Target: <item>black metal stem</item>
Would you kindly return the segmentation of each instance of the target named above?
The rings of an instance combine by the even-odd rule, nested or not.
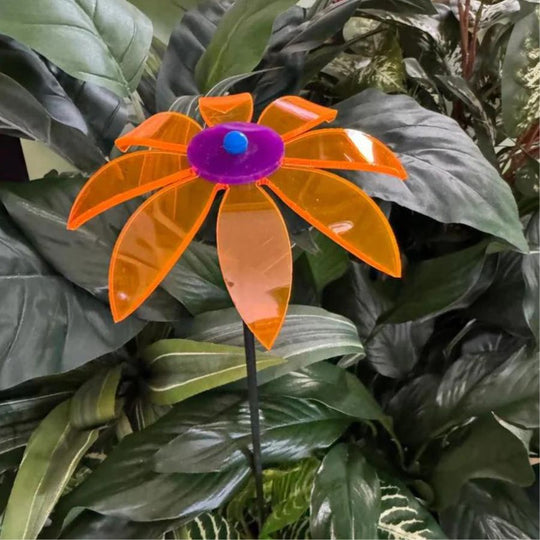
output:
[[[252,446],[252,465],[255,481],[256,492],[259,517],[259,525],[261,528],[263,524],[264,506],[263,481],[262,472],[261,447],[260,422],[259,413],[259,399],[257,383],[256,354],[254,335],[244,322],[243,326],[248,388],[248,396],[250,411]]]

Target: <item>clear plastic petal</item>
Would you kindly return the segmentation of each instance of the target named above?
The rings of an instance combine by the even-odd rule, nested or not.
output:
[[[216,192],[221,188],[217,185],[197,178],[190,181],[165,188],[148,199],[129,219],[120,234],[114,248],[109,269],[109,296],[112,314],[115,321],[120,321],[137,309],[157,287],[183,253],[204,221],[210,209]]]
[[[226,122],[250,122],[253,114],[253,100],[251,94],[247,93],[226,96],[208,97],[201,97],[199,100],[199,110],[203,119],[208,126],[212,126]]]
[[[311,129],[324,122],[330,122],[334,120],[337,114],[336,110],[321,106],[297,96],[285,96],[277,99],[265,108],[259,118],[258,123],[269,127],[273,129],[282,136],[283,141],[287,141]]]
[[[337,129],[323,129],[304,134],[287,143],[285,149],[284,166],[318,168],[360,170],[388,174],[403,179],[407,179],[407,174],[398,157],[381,141],[367,134],[357,130],[336,128]]]
[[[142,146],[161,150],[177,152],[185,154],[188,144],[192,137],[202,130],[201,126],[190,117],[174,112],[162,112],[152,116],[131,131],[115,140],[116,146],[123,152],[127,151],[131,146]]]
[[[323,233],[354,255],[374,267],[396,278],[401,275],[401,263],[399,249],[390,224],[383,213],[372,199],[354,184],[334,174],[324,171],[282,168],[266,181],[269,187],[289,206],[299,215]]]
[[[276,205],[264,190],[255,184],[246,184],[229,188],[219,210],[217,229],[217,241],[219,261],[226,285],[239,314],[257,338],[267,349],[271,348],[282,326],[290,297],[292,278],[292,259],[290,243],[285,223]]]
[[[67,225],[68,229],[75,229],[102,212],[116,205],[147,192],[164,187],[171,183],[195,177],[185,156],[173,153],[165,153],[153,151],[142,151],[125,155],[113,160],[102,167],[89,179],[78,195],[72,207]]]

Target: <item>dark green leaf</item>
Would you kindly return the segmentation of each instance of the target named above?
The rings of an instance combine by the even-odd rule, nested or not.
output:
[[[377,527],[379,539],[398,540],[417,540],[440,539],[446,538],[438,523],[426,508],[420,503],[402,481],[385,475],[380,481],[381,497],[381,511]]]
[[[440,513],[441,524],[449,538],[462,539],[482,538],[495,540],[501,538],[512,539],[535,538],[539,537],[538,516],[538,509],[527,496],[524,490],[510,484],[495,480],[476,480],[467,483],[461,490],[459,502]]]
[[[509,135],[517,137],[527,129],[537,120],[540,101],[540,92],[535,74],[540,56],[540,50],[538,20],[538,12],[535,10],[517,22],[513,28],[506,50],[504,61],[501,85],[502,101],[502,114],[505,128]]]
[[[0,31],[31,47],[72,76],[104,86],[123,96],[127,96],[137,88],[152,37],[152,24],[143,14],[125,0],[97,0],[93,2],[86,0],[52,0],[46,3],[36,3],[31,0],[5,0],[2,4],[2,16],[0,20]],[[66,41],[71,45],[66,48]]]
[[[119,324],[113,323],[108,307],[54,272],[30,247],[11,223],[5,213],[0,213],[0,295],[3,301],[3,320],[0,333],[0,372],[1,388],[8,388],[29,379],[67,371],[118,348],[139,332],[144,324],[133,317]]]
[[[70,416],[70,422],[73,427],[79,429],[85,429],[97,427],[106,423],[112,420],[117,416],[116,393],[120,380],[122,370],[120,365],[107,370],[104,370],[88,380],[80,387],[71,399]]]
[[[6,124],[9,134],[41,141],[46,144],[53,150],[81,169],[91,171],[103,164],[104,156],[96,145],[80,112],[41,59],[30,49],[4,36],[0,38],[0,60],[2,67],[0,78],[0,124]]]
[[[404,182],[367,173],[347,173],[350,177],[371,195],[400,205],[444,223],[461,223],[503,239],[523,251],[527,249],[518,216],[514,199],[508,186],[491,165],[485,160],[476,146],[452,119],[422,108],[411,98],[404,96],[389,96],[373,90],[368,90],[341,103],[337,107],[339,112],[336,124],[346,128],[357,128],[376,136],[386,143],[397,153],[409,175],[409,179]]]
[[[260,61],[269,40],[274,20],[278,14],[295,4],[295,0],[237,0],[234,4],[221,19],[213,36],[205,51],[198,61],[195,72],[195,77],[199,88],[204,92],[209,90],[220,81],[230,76],[250,72]]]
[[[178,339],[157,341],[142,352],[142,360],[146,363],[149,373],[146,385],[149,392],[148,398],[154,403],[161,404],[170,404],[178,402],[205,391],[246,377],[246,365],[244,348]],[[257,353],[257,370],[263,370],[269,367],[281,364],[286,361],[266,353]]]
[[[233,0],[204,0],[193,9],[187,12],[172,33],[158,76],[156,91],[157,110],[168,110],[177,97],[187,95],[196,95],[201,94],[194,77],[196,65],[208,46],[215,32],[218,23],[228,9],[233,4]]]
[[[372,539],[377,537],[377,524],[379,519],[381,494],[379,480],[375,471],[368,463],[358,448],[352,445],[341,444],[336,446],[326,455],[316,476],[311,497],[311,538],[334,539]]]
[[[260,373],[258,379],[260,385],[288,373],[322,360],[349,353],[364,353],[354,325],[345,318],[314,307],[290,305],[283,327],[270,354],[287,360],[286,364],[267,369]],[[193,324],[186,333],[190,339],[239,346],[243,346],[243,336],[241,322],[235,308],[205,313],[194,318]]]
[[[320,362],[284,376],[261,387],[261,395],[288,396],[318,401],[346,415],[363,420],[379,420],[383,425],[388,426],[389,418],[384,415],[378,404],[359,379],[342,368],[326,362]]]
[[[431,484],[435,490],[438,508],[443,509],[457,502],[462,485],[469,480],[477,478],[490,478],[504,480],[522,486],[533,484],[534,474],[529,462],[527,450],[520,440],[498,422],[491,414],[467,426],[468,434],[459,444],[452,445],[443,452],[431,475]]]
[[[487,240],[468,248],[436,258],[409,265],[405,273],[405,278],[394,307],[389,313],[383,316],[383,322],[393,322],[397,323],[430,317],[469,305],[489,286],[495,269],[485,257],[491,246]]]
[[[76,231],[68,231],[66,224],[73,201],[85,181],[79,177],[63,177],[49,176],[37,182],[22,184],[5,184],[0,197],[11,217],[39,251],[42,256],[59,272],[72,282],[88,291],[103,301],[108,300],[108,272],[110,257],[119,232],[139,201],[135,201],[118,206],[95,218]],[[150,320],[173,320],[181,317],[182,309],[178,302],[162,289],[157,289],[137,312],[140,317]],[[194,277],[195,287],[200,290],[200,278]],[[187,270],[184,270],[184,283],[187,283]]]
[[[136,521],[192,518],[200,513],[212,510],[222,505],[245,479],[249,473],[249,467],[243,465],[220,473],[200,474],[158,473],[153,468],[156,453],[191,427],[209,422],[232,404],[238,402],[238,396],[217,394],[209,396],[197,396],[184,402],[170,411],[144,430],[124,437],[118,446],[114,448],[107,458],[84,482],[65,497],[58,507],[58,513],[62,520],[71,509],[79,507],[87,508],[103,514]]]
[[[231,405],[215,416],[188,429],[158,452],[154,458],[154,469],[159,472],[168,473],[202,473],[215,472],[249,463],[248,458],[248,450],[251,446],[251,433],[249,408],[246,400],[237,398],[234,402],[231,396]],[[313,400],[276,395],[262,398],[260,402],[262,459],[267,463],[282,463],[309,457],[316,449],[328,447],[339,437],[351,422],[352,418]]]
[[[0,538],[36,538],[77,465],[84,453],[97,438],[97,430],[79,431],[72,427],[69,422],[70,405],[69,400],[57,406],[43,421],[30,439],[21,465],[17,474],[4,517]]]

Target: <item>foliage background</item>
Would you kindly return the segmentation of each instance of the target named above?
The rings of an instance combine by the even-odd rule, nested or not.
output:
[[[42,142],[70,163],[76,173],[52,172],[30,183],[2,183],[0,191],[0,507],[2,538],[264,538],[538,538],[538,210],[539,76],[538,5],[536,1],[318,0],[297,5],[294,0],[3,0],[0,4],[0,133]],[[293,305],[274,351],[259,356],[266,503],[264,523],[256,523],[253,482],[249,479],[249,418],[245,394],[241,327],[220,277],[213,235],[214,216],[150,300],[129,320],[114,326],[106,303],[108,260],[118,232],[140,199],[110,210],[78,231],[65,231],[70,205],[90,173],[116,154],[113,140],[152,113],[170,109],[198,117],[197,97],[237,91],[253,92],[257,113],[276,96],[293,93],[339,109],[337,125],[362,129],[382,139],[400,156],[411,177],[406,183],[355,171],[346,175],[379,202],[397,234],[405,267],[404,280],[390,280],[356,260],[286,212],[295,254]]]

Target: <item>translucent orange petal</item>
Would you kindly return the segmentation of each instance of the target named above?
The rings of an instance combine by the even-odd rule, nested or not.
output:
[[[257,122],[273,129],[282,136],[283,140],[287,141],[315,127],[323,122],[329,122],[334,120],[337,114],[336,110],[321,106],[297,96],[285,96],[277,99],[265,108]]]
[[[201,97],[199,100],[199,110],[203,119],[208,126],[213,126],[220,123],[236,121],[239,122],[250,122],[253,114],[253,100],[251,94],[247,93],[226,96],[212,97]]]
[[[142,146],[162,150],[186,153],[187,145],[192,137],[202,130],[201,126],[190,117],[174,112],[162,112],[152,116],[128,133],[116,139],[115,144],[121,151],[125,152],[132,146]]]
[[[190,181],[168,187],[149,198],[129,219],[120,234],[114,248],[109,269],[109,297],[113,318],[117,322],[125,318],[138,308],[157,287],[181,256],[204,221],[209,211],[216,193],[221,187],[217,185],[197,178]]]
[[[122,156],[108,163],[99,169],[87,182],[78,195],[72,207],[67,226],[70,230],[75,229],[102,212],[116,205],[147,192],[164,187],[169,184],[180,180],[194,178],[195,174],[190,170],[187,158],[178,154],[152,151],[141,151]]]
[[[337,129],[323,129],[304,134],[287,143],[285,149],[285,157],[283,162],[284,166],[319,168],[343,169],[369,171],[387,174],[403,179],[407,178],[406,172],[397,156],[381,141],[363,132],[356,130],[336,128]]]
[[[313,170],[282,168],[265,181],[272,190],[299,215],[327,236],[357,257],[378,269],[392,276],[399,277],[401,273],[401,265],[399,249],[389,222],[374,201],[360,189],[350,182],[329,172]]]
[[[285,223],[276,205],[264,190],[253,183],[229,187],[219,210],[217,229],[217,241],[219,261],[227,288],[240,315],[257,338],[267,349],[271,348],[282,326],[290,297],[292,277],[292,259],[290,243]]]

